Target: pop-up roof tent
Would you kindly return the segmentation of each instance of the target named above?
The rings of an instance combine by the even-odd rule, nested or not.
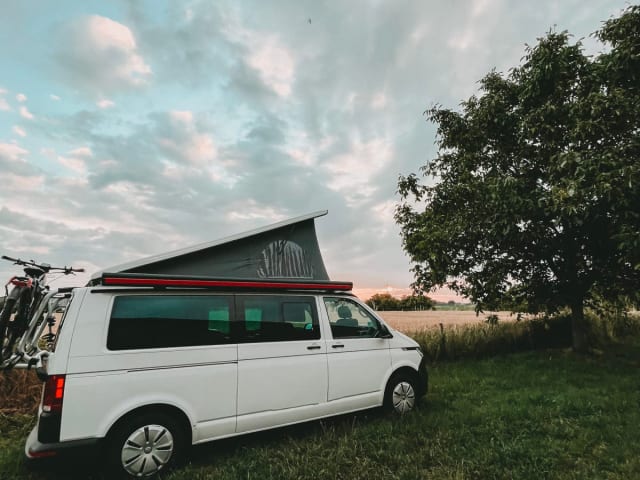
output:
[[[197,278],[238,279],[260,281],[281,281],[328,282],[329,278],[323,262],[316,235],[314,219],[326,215],[327,211],[323,210],[229,237],[149,257],[108,268],[93,275],[90,284],[105,283],[105,277],[128,277],[137,276],[148,277]]]

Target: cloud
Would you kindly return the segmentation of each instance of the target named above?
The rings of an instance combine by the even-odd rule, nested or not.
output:
[[[102,99],[98,101],[97,100],[96,104],[99,108],[103,109],[107,109],[112,107],[116,104],[112,101],[107,99]]]
[[[86,165],[83,159],[76,157],[70,157],[58,156],[57,159],[58,162],[65,167],[70,170],[72,170],[77,173],[81,173],[82,174],[86,172]]]
[[[88,147],[80,147],[70,151],[69,154],[74,156],[86,158],[94,156],[92,150]]]
[[[19,114],[24,118],[29,120],[33,120],[34,119],[34,115],[30,112],[26,106],[23,105],[19,107]]]
[[[371,108],[376,109],[380,109],[384,108],[387,104],[388,103],[388,99],[386,95],[385,94],[381,92],[377,92],[373,97],[371,101]]]
[[[375,185],[371,180],[375,174],[381,171],[393,158],[393,150],[391,142],[387,139],[381,138],[374,138],[364,142],[356,138],[352,140],[347,150],[333,155],[325,164],[325,168],[331,173],[330,189],[341,192],[345,195],[348,204],[354,207],[371,197],[376,191]]]
[[[41,171],[28,162],[29,151],[21,147],[16,143],[6,143],[0,142],[0,182],[3,186],[2,191],[3,197],[2,202],[4,206],[13,201],[23,202],[24,195],[29,195],[43,184],[44,178]]]
[[[25,130],[21,127],[16,125],[17,126],[13,126],[12,130],[13,132],[21,137],[26,137],[27,135]]]
[[[21,103],[23,103],[27,101],[27,97],[26,95],[22,93],[18,93],[16,96],[16,100]]]
[[[12,109],[11,108],[7,101],[4,97],[8,92],[5,88],[0,87],[0,111],[9,111]]]
[[[168,23],[151,22],[140,5],[130,4],[131,18],[131,25],[137,33],[140,54],[145,56],[154,65],[154,73],[166,83],[176,83],[180,85],[210,88],[226,80],[227,73],[242,56],[243,52],[239,46],[229,42],[224,33],[230,20],[230,14],[224,11],[220,3],[201,2],[195,1],[186,10],[183,3],[170,3],[165,6],[167,18],[173,19]]]
[[[58,47],[57,58],[67,81],[77,86],[91,95],[99,95],[140,88],[147,85],[152,74],[152,70],[140,53],[133,32],[125,25],[109,18],[97,15],[91,15],[79,19],[66,26],[61,33]]]
[[[217,150],[212,135],[202,130],[195,122],[193,113],[189,111],[173,111],[158,122],[158,132],[160,136],[158,142],[161,149],[170,159],[179,163],[195,166],[204,167],[215,161],[217,157]]]
[[[258,204],[255,200],[248,199],[240,205],[236,205],[241,208],[233,209],[226,214],[227,219],[231,222],[244,221],[276,222],[287,219],[287,212],[271,207]]]
[[[59,96],[54,94],[50,94],[49,96],[51,100],[55,101],[59,101],[60,99],[60,97]]]
[[[272,35],[265,38],[261,38],[255,35],[250,35],[250,52],[245,60],[249,66],[259,72],[260,77],[266,86],[267,86],[280,96],[286,97],[291,94],[292,86],[295,76],[295,67],[293,57],[290,51],[280,44],[276,36]]]
[[[7,160],[13,162],[24,161],[24,156],[28,155],[29,151],[22,148],[14,143],[6,143],[0,142],[0,159]]]
[[[59,155],[55,158],[59,163],[68,169],[81,175],[87,174],[87,160],[93,158],[93,151],[88,147],[79,147],[68,152],[65,156]]]

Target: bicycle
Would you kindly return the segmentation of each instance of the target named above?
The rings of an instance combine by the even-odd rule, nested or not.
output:
[[[25,276],[14,276],[4,285],[6,294],[0,315],[0,368],[11,368],[26,356],[30,359],[30,355],[37,349],[37,345],[28,344],[22,340],[26,332],[34,333],[37,327],[45,325],[43,321],[46,317],[49,331],[45,336],[45,340],[50,346],[56,338],[53,329],[55,322],[54,316],[45,313],[49,303],[59,292],[49,292],[49,287],[46,283],[46,274],[53,272],[59,272],[66,275],[84,272],[84,269],[69,267],[54,267],[45,263],[38,264],[32,260],[27,261],[2,255],[2,259],[24,267]],[[53,309],[57,308],[64,295],[54,302]],[[9,284],[14,287],[9,291]],[[41,333],[43,329],[37,330]]]

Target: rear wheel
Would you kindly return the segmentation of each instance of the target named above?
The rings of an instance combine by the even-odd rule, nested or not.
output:
[[[1,326],[2,336],[2,351],[0,355],[4,361],[10,358],[14,352],[14,347],[26,330],[28,326],[30,312],[31,294],[31,289],[25,288],[19,294],[18,299],[6,299],[5,308],[9,302],[13,302],[7,314],[6,323]],[[12,321],[9,320],[13,310],[16,312]],[[6,308],[2,311],[4,316]],[[8,368],[14,366],[10,364]]]
[[[7,333],[8,325],[16,302],[15,298],[6,297],[4,303],[2,310],[0,313],[0,362],[5,360]]]
[[[146,478],[153,477],[161,471],[165,471],[181,459],[187,447],[186,434],[177,421],[170,416],[163,413],[146,413],[126,420],[109,435],[107,449],[108,461],[112,471],[120,478]]]
[[[385,392],[384,406],[386,410],[402,415],[406,414],[412,411],[416,408],[418,402],[418,398],[415,379],[407,374],[399,373],[392,376],[387,385]]]

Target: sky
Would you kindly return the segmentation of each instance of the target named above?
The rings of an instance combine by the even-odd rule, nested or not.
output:
[[[143,257],[228,236],[326,208],[330,214],[315,221],[325,265],[332,279],[354,281],[355,292],[364,299],[376,291],[407,294],[413,277],[393,217],[398,176],[414,172],[436,155],[435,126],[426,122],[423,112],[437,103],[451,109],[477,91],[478,81],[493,68],[502,73],[519,63],[525,48],[551,29],[567,30],[583,42],[587,52],[597,54],[602,47],[589,35],[629,3],[615,0],[578,0],[522,2],[496,0],[404,1],[400,0],[306,1],[59,1],[2,0],[0,20],[0,254],[51,263],[84,267],[88,272],[73,279],[55,279],[51,286],[85,283],[91,272]],[[7,262],[0,262],[0,279],[20,272]],[[452,298],[447,291],[432,294],[439,301]]]

